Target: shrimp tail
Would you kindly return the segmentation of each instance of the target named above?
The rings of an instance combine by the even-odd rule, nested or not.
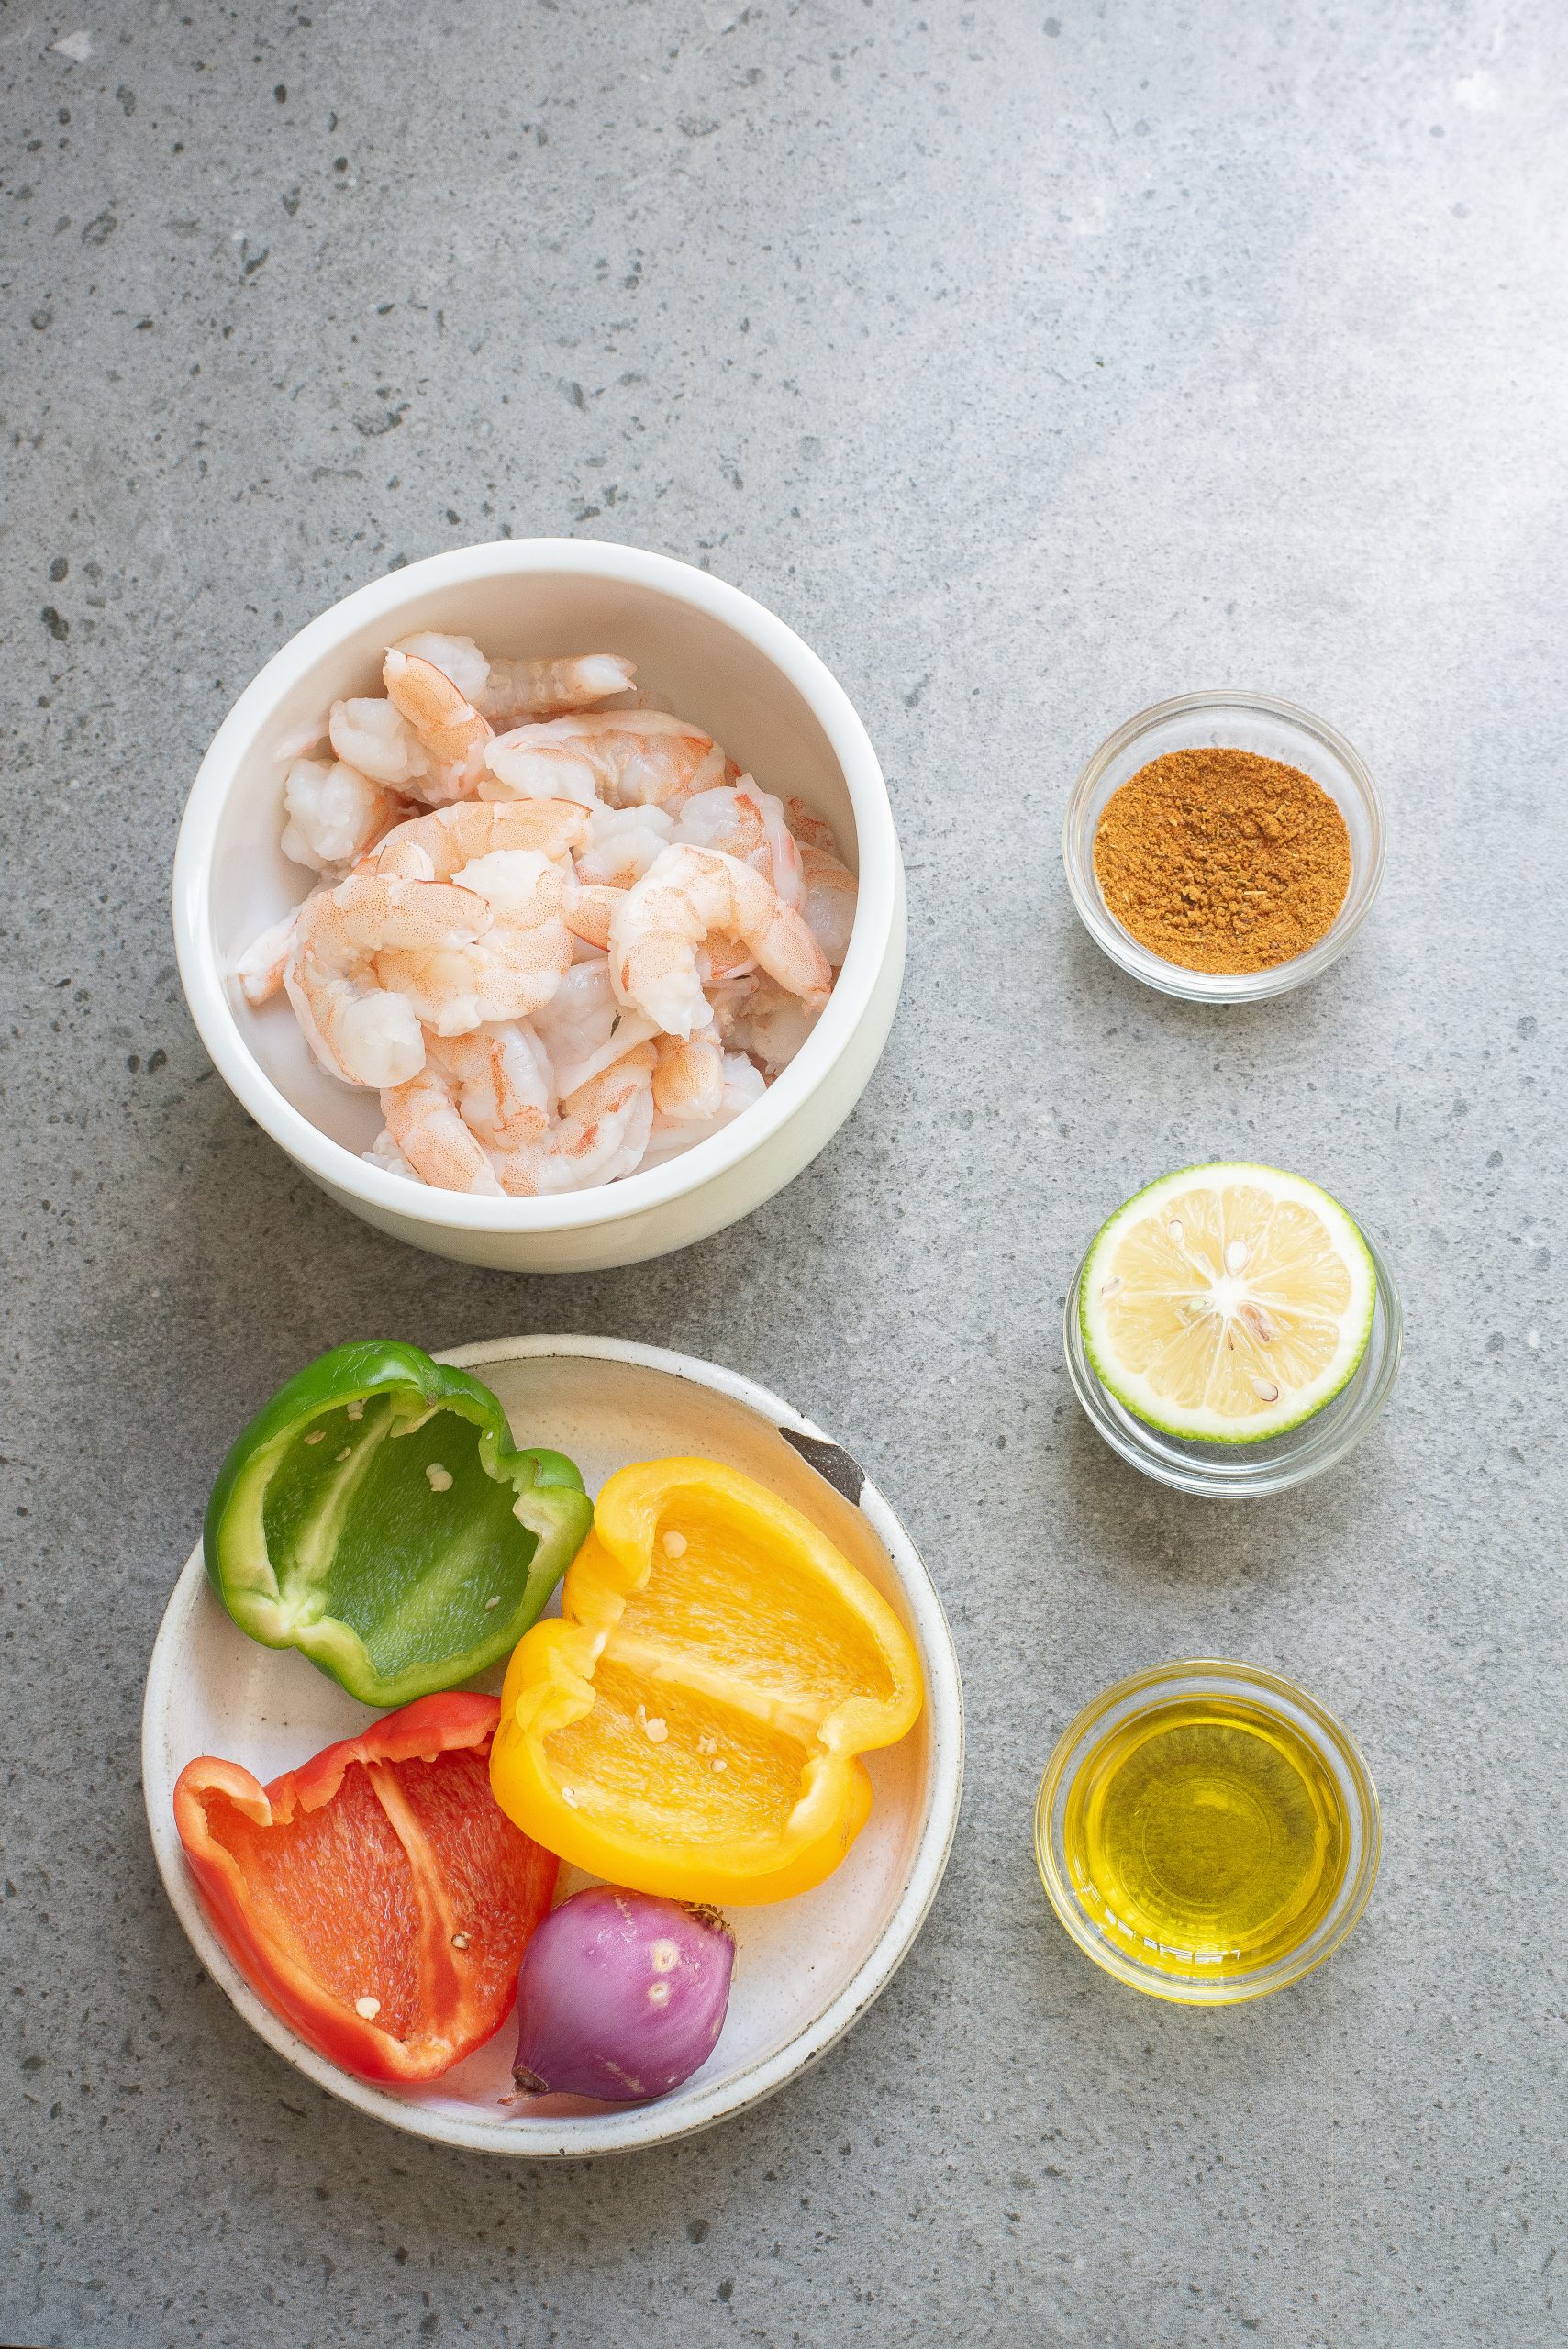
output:
[[[388,698],[436,764],[441,798],[471,798],[476,790],[484,751],[494,733],[489,722],[470,702],[447,674],[425,659],[391,649],[385,655],[382,674]]]

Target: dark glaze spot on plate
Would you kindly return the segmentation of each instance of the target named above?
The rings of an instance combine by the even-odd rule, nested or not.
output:
[[[784,1439],[812,1467],[853,1506],[858,1506],[865,1480],[864,1473],[852,1457],[839,1445],[783,1427],[779,1431]]]

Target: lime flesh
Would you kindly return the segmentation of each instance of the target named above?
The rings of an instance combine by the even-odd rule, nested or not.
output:
[[[1161,1178],[1128,1201],[1100,1230],[1085,1264],[1080,1291],[1080,1322],[1088,1357],[1102,1384],[1135,1418],[1191,1442],[1246,1443],[1278,1435],[1320,1411],[1353,1375],[1370,1335],[1376,1289],[1373,1264],[1357,1226],[1336,1200],[1304,1178],[1273,1168],[1225,1161],[1185,1169]]]

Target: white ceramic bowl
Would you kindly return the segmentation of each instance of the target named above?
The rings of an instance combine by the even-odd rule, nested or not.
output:
[[[958,1817],[962,1777],[962,1705],[956,1654],[938,1596],[912,1543],[886,1501],[843,1450],[779,1398],[729,1371],[662,1350],[585,1337],[531,1337],[468,1347],[441,1357],[476,1372],[500,1397],[518,1441],[556,1446],[577,1461],[591,1492],[629,1461],[697,1453],[712,1457],[763,1481],[818,1523],[899,1612],[921,1655],[927,1702],[914,1730],[895,1747],[865,1756],[875,1791],[870,1819],[841,1865],[816,1890],[778,1905],[727,1911],[739,1945],[730,2008],[720,2040],[703,2068],[672,2095],[642,2107],[613,2108],[562,2097],[507,2110],[513,2025],[428,2090],[397,2090],[356,2080],[311,2050],[251,1991],[214,1935],[187,1874],[172,1817],[173,1783],[186,1762],[205,1753],[240,1762],[265,1781],[375,1718],[295,1653],[265,1650],[239,1632],[208,1586],[199,1543],[179,1576],[154,1647],[143,1701],[143,1787],[154,1853],[167,1893],[203,1965],[251,2028],[301,2073],[368,2114],[439,2142],[501,2154],[586,2156],[660,2143],[698,2131],[762,2099],[813,2064],[853,2024],[888,1982],[914,1941],[942,1876]],[[562,1870],[562,1893],[591,1879]]]
[[[180,974],[195,1021],[219,1073],[251,1116],[335,1199],[383,1230],[439,1254],[512,1270],[573,1271],[629,1264],[704,1239],[762,1204],[819,1152],[859,1098],[885,1041],[898,997],[906,941],[904,878],[885,784],[865,729],[828,669],[785,624],[734,587],[673,559],[615,544],[542,539],[478,546],[430,557],[355,592],[304,629],[272,658],[231,709],[205,758],[186,807],[174,864],[173,916]],[[230,973],[252,938],[306,895],[311,877],[282,854],[282,743],[342,696],[378,691],[381,657],[389,642],[424,629],[472,635],[495,654],[611,650],[637,662],[639,689],[708,729],[768,790],[800,796],[830,822],[861,885],[852,941],[828,1005],[802,1052],[757,1104],[717,1135],[662,1166],[601,1188],[535,1200],[473,1197],[427,1187],[362,1161],[382,1123],[375,1095],[342,1085],[317,1068],[283,997],[258,1011],[245,1005]]]

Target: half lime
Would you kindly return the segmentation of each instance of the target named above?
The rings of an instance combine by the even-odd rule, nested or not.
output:
[[[1376,1289],[1374,1266],[1358,1228],[1341,1206],[1316,1185],[1280,1169],[1222,1161],[1166,1174],[1134,1196],[1101,1228],[1084,1266],[1079,1318],[1087,1354],[1100,1383],[1135,1417],[1170,1434],[1196,1442],[1250,1443],[1278,1435],[1316,1414],[1344,1387],[1362,1357],[1372,1326]]]

